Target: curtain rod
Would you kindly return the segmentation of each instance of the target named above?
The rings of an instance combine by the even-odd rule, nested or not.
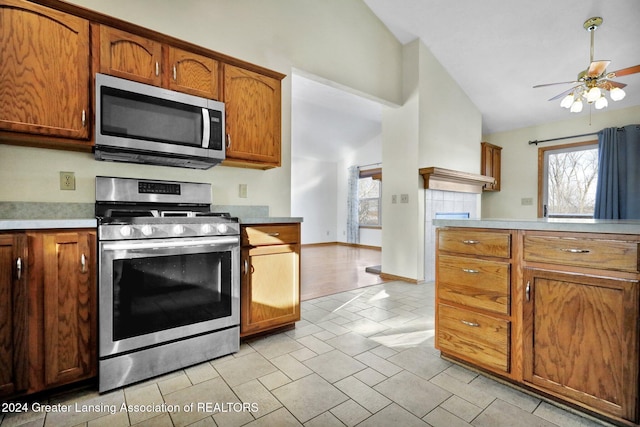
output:
[[[528,144],[530,145],[535,144],[537,147],[538,143],[541,143],[560,140],[587,136],[596,135],[599,133],[597,132],[591,132],[593,133],[588,133],[577,135],[553,138],[544,140],[539,140],[529,141]]]

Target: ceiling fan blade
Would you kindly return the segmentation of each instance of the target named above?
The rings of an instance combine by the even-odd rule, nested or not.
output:
[[[581,85],[579,85],[571,88],[549,99],[549,101],[551,101],[556,100],[570,94],[571,93],[577,88]]]
[[[610,63],[611,61],[607,60],[601,61],[603,60],[599,61],[592,61],[587,71],[587,76],[590,77],[598,77],[603,74],[607,67]]]
[[[618,88],[622,88],[628,85],[626,84],[609,80],[601,80],[598,84],[597,86],[601,88],[601,89],[610,90],[616,87]]]
[[[615,71],[611,73],[608,73],[614,75],[611,77],[619,77],[632,74],[639,73],[640,71],[640,64],[635,66],[634,66]]]
[[[545,84],[541,84],[533,86],[533,88],[535,88],[551,86],[565,84],[571,84],[578,83],[578,81],[569,81],[565,82],[561,82]]]

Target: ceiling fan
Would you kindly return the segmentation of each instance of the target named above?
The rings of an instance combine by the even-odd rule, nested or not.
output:
[[[593,104],[597,110],[608,106],[608,101],[604,94],[608,91],[611,100],[618,101],[624,98],[626,93],[621,89],[627,85],[610,79],[640,72],[640,64],[612,72],[605,72],[611,61],[603,60],[594,61],[594,32],[603,22],[602,17],[592,17],[585,21],[583,26],[590,34],[590,64],[587,69],[579,73],[576,80],[572,81],[535,85],[534,88],[565,84],[578,84],[548,100],[555,100],[562,97],[561,106],[577,113],[581,112],[583,108],[583,100],[589,104]]]

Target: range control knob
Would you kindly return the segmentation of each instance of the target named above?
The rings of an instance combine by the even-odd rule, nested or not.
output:
[[[151,236],[153,233],[153,227],[150,225],[146,224],[141,227],[141,231],[144,236]]]
[[[123,225],[120,229],[120,234],[124,237],[130,237],[133,233],[133,228],[129,225]]]
[[[185,228],[183,225],[179,224],[176,224],[172,229],[173,234],[176,235],[180,235],[184,233],[185,232]]]
[[[201,228],[201,232],[204,234],[209,234],[213,232],[214,230],[213,225],[211,224],[203,224]]]
[[[221,223],[222,224],[218,224],[216,228],[218,232],[218,233],[223,234],[227,233],[228,229],[228,228],[227,224]]]

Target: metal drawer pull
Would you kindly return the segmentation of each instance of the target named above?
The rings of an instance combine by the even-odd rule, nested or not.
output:
[[[81,255],[81,273],[86,273],[87,269],[86,268],[86,257],[84,253],[82,254]]]
[[[461,322],[467,326],[474,327],[479,327],[480,325],[478,323],[466,321],[465,320],[461,320]]]
[[[583,249],[568,248],[564,248],[559,250],[570,253],[589,253],[590,251],[591,250]]]
[[[16,272],[17,280],[21,280],[22,272],[22,261],[21,257],[18,257],[16,261]]]
[[[272,237],[276,237],[280,236],[280,233],[278,232],[271,232],[267,234]]]
[[[476,240],[463,240],[463,243],[466,244],[477,244],[481,242],[477,240]]]
[[[525,291],[526,297],[526,301],[530,301],[530,283],[528,280]]]
[[[463,268],[462,271],[466,273],[476,274],[479,273],[479,270]]]

